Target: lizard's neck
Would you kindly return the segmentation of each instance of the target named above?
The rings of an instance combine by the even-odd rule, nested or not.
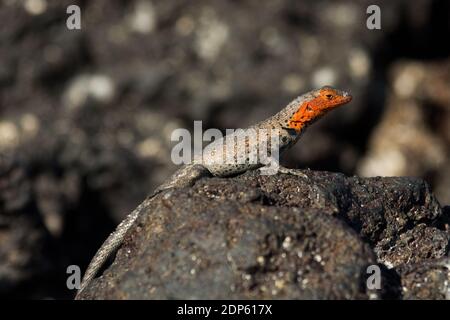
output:
[[[284,150],[295,144],[309,124],[310,123],[304,122],[305,123],[297,122],[298,126],[293,126],[292,119],[296,120],[296,115],[302,105],[311,101],[314,97],[309,93],[303,95],[298,97],[292,101],[283,109],[273,116],[257,124],[256,127],[264,129],[276,129],[280,130],[280,147]]]

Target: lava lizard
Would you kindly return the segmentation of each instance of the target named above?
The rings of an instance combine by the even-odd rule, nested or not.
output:
[[[153,197],[164,190],[191,186],[199,179],[206,176],[224,177],[263,167],[262,163],[251,161],[228,163],[217,161],[213,158],[224,154],[213,152],[200,159],[194,158],[191,164],[184,165],[159,187],[118,225],[115,231],[111,233],[92,259],[84,275],[77,297],[92,280],[108,258],[122,243],[128,230],[132,227],[143,209],[147,206]],[[269,132],[274,129],[278,129],[279,141],[279,152],[281,153],[296,143],[307,126],[320,118],[329,111],[350,101],[352,97],[346,92],[326,86],[317,90],[313,90],[298,97],[291,102],[283,109],[273,116],[249,128],[259,132]],[[259,139],[251,139],[242,135],[236,134],[233,140],[239,144],[239,139],[247,139],[243,142],[248,150],[260,150]],[[225,146],[228,135],[224,138],[216,140],[206,147],[212,150]],[[280,166],[278,172],[296,174],[294,171]],[[237,148],[231,148],[232,152],[237,153]],[[269,144],[265,144],[263,148],[268,148]]]

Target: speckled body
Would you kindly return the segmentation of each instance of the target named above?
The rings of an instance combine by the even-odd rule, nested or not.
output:
[[[143,210],[157,193],[167,189],[187,187],[192,185],[200,178],[211,175],[225,177],[262,167],[267,159],[259,156],[261,150],[264,155],[271,156],[270,143],[261,144],[261,139],[256,139],[244,131],[235,131],[234,133],[211,143],[206,149],[201,157],[197,156],[193,159],[193,163],[185,165],[178,170],[149,196],[144,202],[124,219],[105,241],[92,260],[84,276],[79,293],[87,286],[107,259],[121,244],[126,234]],[[351,96],[344,92],[328,87],[324,87],[317,90],[311,91],[295,99],[279,112],[273,116],[250,127],[255,132],[257,137],[266,137],[265,141],[269,141],[273,130],[277,130],[280,155],[296,143],[305,129],[311,124],[330,110],[351,100]],[[247,158],[249,153],[242,152],[243,146],[250,152],[255,152],[258,156],[256,161],[251,161]],[[233,138],[232,146],[229,145],[230,138]],[[234,161],[224,161],[224,159],[234,159]],[[222,153],[217,151],[223,149]]]
[[[244,130],[237,130],[232,134],[213,142],[205,148],[202,157],[199,156],[194,158],[193,163],[204,166],[212,175],[224,177],[263,167],[266,160],[262,155],[271,156],[271,134],[278,133],[275,137],[278,142],[280,155],[296,143],[299,138],[306,127],[298,131],[288,127],[289,121],[298,110],[298,106],[313,98],[313,91],[299,97],[294,100],[277,114]],[[254,152],[258,155],[256,162],[250,160],[249,155],[250,150]],[[265,144],[259,143],[263,140],[269,142]],[[231,162],[225,160],[230,158],[235,160]],[[233,146],[228,146],[231,139]],[[222,148],[222,153],[217,151]],[[260,148],[266,148],[266,150],[260,150]],[[249,134],[251,131],[254,135]]]

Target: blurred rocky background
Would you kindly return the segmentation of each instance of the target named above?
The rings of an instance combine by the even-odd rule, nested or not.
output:
[[[349,90],[354,98],[352,103],[332,113],[309,129],[300,143],[287,154],[284,164],[290,167],[333,171],[364,176],[418,176],[427,180],[442,207],[450,203],[450,42],[450,3],[444,0],[392,1],[216,1],[112,1],[0,0],[0,296],[12,298],[71,298],[74,294],[66,288],[66,266],[76,264],[85,268],[98,247],[119,221],[176,168],[170,160],[172,130],[180,127],[193,129],[193,120],[203,120],[204,128],[242,128],[275,113],[297,95],[326,84]],[[381,7],[381,30],[366,29],[367,8],[372,3]],[[66,9],[72,3],[81,7],[81,30],[68,30]]]

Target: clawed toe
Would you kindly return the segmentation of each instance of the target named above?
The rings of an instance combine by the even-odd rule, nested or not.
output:
[[[283,167],[280,166],[278,170],[280,173],[292,175],[298,176],[306,179],[310,179],[309,178],[307,175],[300,171],[296,169],[291,169]]]

